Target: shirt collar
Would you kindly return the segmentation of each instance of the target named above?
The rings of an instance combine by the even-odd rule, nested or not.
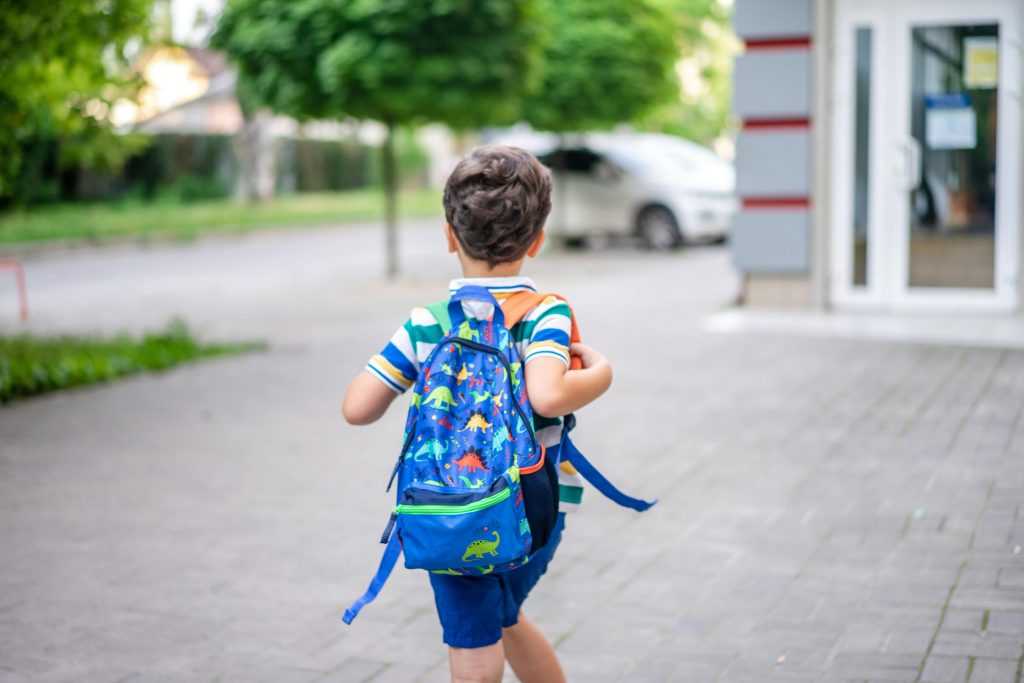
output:
[[[453,294],[462,287],[468,285],[483,286],[494,294],[509,294],[521,291],[537,291],[534,283],[531,278],[523,276],[508,276],[500,277],[457,278],[450,281],[449,286],[450,293]]]

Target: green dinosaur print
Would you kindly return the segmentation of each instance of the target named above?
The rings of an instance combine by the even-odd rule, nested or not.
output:
[[[445,569],[443,570],[431,570],[431,573],[446,575],[462,576],[464,573],[450,569]]]
[[[414,391],[411,395],[411,407],[420,407],[422,403],[422,394]]]
[[[479,330],[473,329],[468,321],[464,321],[459,327],[458,331],[458,335],[460,338],[467,339],[479,342],[480,338]]]
[[[477,479],[474,483],[467,476],[460,475],[459,478],[465,485],[465,487],[470,488],[477,488],[482,487],[484,483],[483,479]]]
[[[444,443],[436,438],[430,438],[418,449],[414,455],[414,461],[421,462],[430,459],[438,459],[449,450],[449,443]],[[422,456],[430,456],[428,457],[420,457]]]
[[[486,567],[478,567],[479,571],[483,574],[487,574],[493,571],[495,567],[493,564]]]
[[[491,397],[491,393],[486,391],[484,392],[471,391],[470,393],[474,399],[474,403],[479,403],[484,401]]]
[[[517,388],[519,383],[519,378],[518,374],[522,364],[522,363],[518,361],[510,364],[511,376],[510,378],[513,388]]]
[[[511,440],[507,425],[502,425],[493,432],[492,439],[492,451],[499,451],[503,445]]]
[[[444,386],[441,386],[434,389],[425,400],[428,405],[433,404],[434,409],[448,411],[448,406],[455,406],[457,404],[453,397],[449,388]]]
[[[442,366],[442,372],[447,375],[452,376],[456,375],[450,366],[445,362]]]
[[[485,554],[492,556],[497,556],[497,551],[500,541],[500,537],[497,530],[492,531],[493,537],[493,541],[481,540],[475,540],[469,544],[462,558],[462,562],[468,562],[473,556],[477,559],[482,559]]]

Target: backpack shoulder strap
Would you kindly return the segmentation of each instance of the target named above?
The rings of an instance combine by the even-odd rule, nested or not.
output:
[[[445,335],[450,331],[452,326],[448,309],[449,300],[429,304],[426,308],[437,321]]]
[[[522,291],[509,296],[502,304],[506,326],[510,329],[524,318],[528,313],[539,305],[550,296],[554,296],[566,303],[570,310],[571,329],[570,334],[570,343],[580,342],[581,340],[576,318],[571,306],[565,298],[558,294],[527,291]],[[571,369],[580,369],[582,365],[578,357],[571,357],[570,362]]]

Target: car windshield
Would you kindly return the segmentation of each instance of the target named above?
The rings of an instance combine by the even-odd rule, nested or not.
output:
[[[721,162],[711,152],[704,153],[699,148],[695,150],[683,149],[671,144],[657,146],[645,143],[628,146],[617,146],[602,151],[607,157],[631,173],[640,174],[672,174],[696,172],[711,163],[717,164]]]

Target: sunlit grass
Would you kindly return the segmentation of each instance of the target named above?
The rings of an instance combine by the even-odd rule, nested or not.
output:
[[[134,201],[100,204],[66,204],[0,215],[0,245],[58,240],[74,242],[101,242],[126,238],[153,239],[190,239],[209,232],[242,232],[260,229],[315,225],[328,225],[382,219],[384,211],[383,195],[379,189],[362,189],[335,193],[308,193],[277,198],[261,204],[247,204],[231,200],[212,200],[185,204],[171,201],[144,202]],[[400,216],[420,217],[441,216],[441,190],[403,190],[398,199]]]

